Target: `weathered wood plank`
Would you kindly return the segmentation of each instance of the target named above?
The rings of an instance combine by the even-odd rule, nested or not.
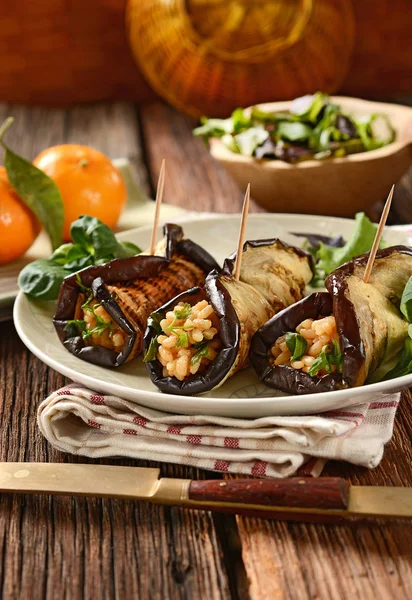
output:
[[[54,599],[61,598],[192,598],[203,597],[220,599],[229,597],[229,584],[220,538],[210,514],[191,512],[124,501],[31,496],[3,495],[0,500],[0,594],[7,599],[26,597]],[[83,143],[96,147],[112,157],[127,156],[135,166],[138,178],[148,191],[148,173],[143,162],[137,117],[133,106],[121,104],[77,108],[67,111],[0,106],[0,119],[8,114],[15,115],[16,122],[8,134],[8,141],[15,150],[30,159],[47,146],[62,143]],[[84,458],[68,456],[53,450],[40,435],[36,423],[36,410],[39,403],[47,394],[65,384],[65,379],[35,358],[20,342],[11,323],[0,325],[0,460],[19,461],[87,462]],[[162,476],[201,478],[206,474],[190,468],[161,465]],[[147,463],[122,460],[102,461],[102,463],[143,466]]]
[[[166,158],[166,179],[164,201],[184,207],[190,210],[222,212],[232,213],[241,211],[244,193],[230,176],[210,155],[206,150],[203,141],[193,137],[192,131],[196,124],[196,121],[159,102],[141,107],[141,125],[146,147],[148,163],[156,183],[162,160]],[[261,211],[257,204],[251,200],[250,211]]]
[[[290,598],[301,600],[316,598],[345,599],[410,598],[412,591],[412,531],[409,524],[399,521],[389,522],[381,520],[360,521],[334,526],[279,523],[239,517],[238,522],[244,565],[250,581],[250,597],[255,600],[263,597]],[[412,429],[412,392],[406,392],[401,403],[395,425],[393,438],[386,448],[384,458],[378,468],[370,470],[343,463],[332,462],[327,465],[324,475],[345,477],[355,484],[412,486],[412,448],[410,442],[410,433]]]

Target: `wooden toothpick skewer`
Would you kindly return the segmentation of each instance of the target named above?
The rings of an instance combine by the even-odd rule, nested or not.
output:
[[[160,209],[163,197],[165,174],[165,159],[163,159],[159,175],[157,190],[156,194],[155,209],[155,214],[154,219],[151,239],[150,244],[149,254],[153,255],[155,251],[157,232],[159,217],[160,213]]]
[[[244,240],[247,218],[249,209],[250,193],[250,183],[249,183],[246,191],[243,205],[241,221],[236,258],[233,276],[235,280],[239,281],[243,249]]]
[[[394,184],[391,189],[385,204],[383,210],[379,224],[372,247],[363,277],[363,281],[368,284],[370,277],[374,262],[379,245],[383,232],[390,209],[395,186]]]

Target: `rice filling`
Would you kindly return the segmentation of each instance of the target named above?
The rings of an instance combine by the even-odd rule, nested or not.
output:
[[[335,317],[331,315],[318,319],[306,319],[297,326],[294,332],[288,332],[278,338],[269,350],[270,362],[272,366],[288,366],[308,374],[313,377],[322,377],[327,374],[338,372],[342,372],[343,357],[340,346]]]

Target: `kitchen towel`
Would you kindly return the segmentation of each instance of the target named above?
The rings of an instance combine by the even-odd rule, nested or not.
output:
[[[38,424],[42,433],[53,447],[61,451],[92,458],[107,457],[125,457],[183,464],[222,472],[271,477],[287,477],[297,475],[319,476],[327,460],[340,460],[370,468],[377,467],[382,457],[385,444],[391,439],[396,411],[400,397],[399,393],[379,397],[376,401],[314,415],[302,416],[276,416],[253,419],[218,417],[203,415],[176,415],[145,407],[119,397],[99,394],[74,383],[53,393],[40,404],[38,412]]]

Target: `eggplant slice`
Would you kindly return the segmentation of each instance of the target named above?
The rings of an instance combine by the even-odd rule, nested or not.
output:
[[[117,367],[131,360],[141,352],[147,319],[152,312],[178,293],[203,283],[206,275],[212,270],[220,268],[212,256],[191,240],[183,239],[183,230],[179,225],[167,224],[164,228],[164,257],[141,254],[130,258],[112,260],[105,264],[91,266],[65,278],[60,290],[56,311],[53,321],[60,340],[69,351],[78,357],[89,362],[108,367]],[[85,319],[94,320],[96,333],[89,335]],[[118,340],[117,346],[113,340]]]
[[[328,276],[325,283],[327,292],[315,293],[276,315],[255,334],[251,346],[251,361],[260,379],[269,386],[291,394],[304,394],[329,391],[359,386],[372,379],[377,379],[390,369],[391,363],[402,349],[406,338],[408,325],[399,310],[403,290],[412,272],[412,249],[405,246],[394,246],[377,252],[369,283],[364,283],[363,276],[370,253],[364,254],[341,266]],[[335,318],[343,360],[341,373],[336,372],[319,377],[310,375],[286,365],[271,365],[270,360],[270,349],[278,338],[289,332],[294,332],[297,326],[306,319],[318,319],[332,314]]]
[[[207,366],[203,372],[189,375],[180,381],[177,377],[164,375],[163,367],[157,357],[146,362],[147,369],[153,382],[161,391],[173,394],[190,395],[204,393],[217,388],[235,373],[248,365],[250,345],[253,334],[278,310],[301,298],[306,285],[312,277],[311,260],[308,253],[286,245],[277,239],[246,242],[243,248],[242,265],[239,282],[232,277],[236,255],[226,259],[222,275],[216,271],[209,274],[206,280],[204,289],[195,288],[178,296],[157,310],[149,321],[144,340],[144,353],[148,353],[149,349],[160,333],[159,322],[180,303],[186,303],[192,306],[204,299],[212,306],[219,321],[218,336],[222,345],[217,355]]]
[[[262,240],[248,241],[244,244],[240,275],[240,281],[247,283],[259,290],[273,308],[278,311],[298,301],[303,297],[306,285],[310,282],[313,276],[312,263],[312,258],[309,253],[301,249],[288,245],[277,238]],[[236,258],[236,252],[230,257],[225,260],[223,270],[224,275],[232,275]]]

